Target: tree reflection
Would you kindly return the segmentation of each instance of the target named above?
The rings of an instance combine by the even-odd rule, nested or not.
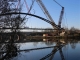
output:
[[[51,46],[53,44],[52,40],[54,39],[44,39],[42,40],[46,42],[44,43],[48,46]]]
[[[38,45],[38,42],[34,42],[33,45],[36,46]]]
[[[3,47],[3,44],[1,49],[0,50],[3,52],[0,52],[0,57],[1,55],[0,59],[2,60],[6,60],[5,59],[7,60],[18,55],[18,51],[17,53],[18,50],[17,45],[13,43],[7,43],[9,44],[5,44]]]
[[[77,44],[76,40],[74,40],[70,42],[70,44],[73,50],[74,49],[76,48],[76,42]]]
[[[6,54],[0,59],[4,59],[2,60],[7,59],[17,56],[17,49],[15,45],[13,44],[7,44],[6,47]]]
[[[18,55],[18,52],[17,52],[19,48],[17,45],[17,44],[14,43],[15,39],[15,34],[16,33],[12,32],[11,37],[8,41],[9,42],[1,43],[0,46],[0,60],[7,60]],[[8,39],[6,39],[6,38],[2,40],[4,41]]]

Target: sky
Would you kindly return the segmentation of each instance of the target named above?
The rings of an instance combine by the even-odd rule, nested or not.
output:
[[[62,27],[70,28],[73,27],[80,29],[80,0],[56,0],[57,2],[63,6],[65,10],[64,9],[64,14],[62,22]],[[62,7],[61,7],[52,0],[42,0],[42,1],[50,14],[56,24],[58,24],[60,14]],[[33,28],[53,28],[50,24],[46,22],[34,17],[31,17],[27,16],[29,17],[27,23],[26,21],[26,26]],[[47,19],[45,15],[39,6],[36,1],[35,2],[32,9],[30,13],[40,16]],[[28,11],[24,2],[24,0],[20,1],[23,3],[23,7],[22,12],[23,12],[27,13]],[[31,5],[31,1],[33,0],[26,0],[26,1],[28,5],[29,8]]]

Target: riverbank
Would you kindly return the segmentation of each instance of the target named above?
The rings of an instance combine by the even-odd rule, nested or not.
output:
[[[61,39],[65,38],[70,39],[80,39],[80,36],[76,36],[71,35],[67,36],[44,36],[46,37],[42,36],[26,36],[26,39],[60,39],[61,37]]]

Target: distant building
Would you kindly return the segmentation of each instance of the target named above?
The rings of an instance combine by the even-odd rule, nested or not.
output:
[[[65,35],[65,31],[64,30],[61,34],[60,32],[60,36],[64,36]]]
[[[47,34],[43,34],[43,37],[47,37],[49,35]]]

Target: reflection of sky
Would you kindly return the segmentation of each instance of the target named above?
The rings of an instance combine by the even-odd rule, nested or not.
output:
[[[25,52],[21,52],[19,53],[21,54],[16,57],[11,60],[23,60],[21,59],[26,60],[38,60],[42,58],[48,54],[50,54],[54,48],[49,48],[47,49],[36,50]],[[80,43],[68,43],[67,45],[62,48],[62,50],[65,60],[80,60],[80,51],[79,53],[80,49]],[[54,46],[55,46],[55,43],[51,43],[52,44],[50,45],[50,42],[49,44],[46,44],[46,42],[27,42],[29,43],[25,43],[21,45],[20,49],[24,49],[37,48],[41,47]],[[61,60],[61,56],[59,50],[55,53],[55,54],[53,58],[53,60]],[[46,59],[49,60],[49,58]],[[73,48],[74,47],[76,48]]]
[[[67,52],[66,60],[80,60],[80,43],[78,43],[75,45],[75,49],[72,48],[70,44],[69,43],[68,50],[64,51],[66,53]]]
[[[12,60],[17,60],[15,59],[20,60],[39,60],[40,59],[51,52],[52,50],[52,48],[47,49],[37,50],[36,50],[28,52],[21,52],[21,56],[18,56],[18,59],[17,57]]]
[[[51,46],[55,46],[55,43],[52,43],[52,44],[48,42],[30,42],[26,43],[22,43],[20,47],[21,51],[23,49],[28,49],[35,48],[44,47]]]

